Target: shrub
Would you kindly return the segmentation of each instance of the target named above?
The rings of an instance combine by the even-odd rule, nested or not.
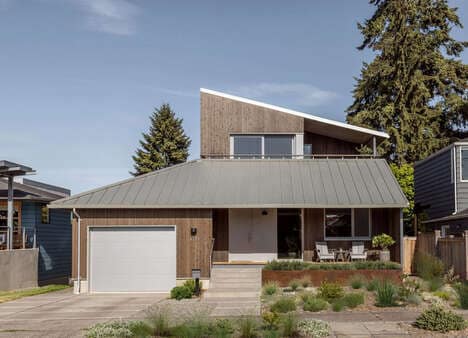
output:
[[[274,312],[269,311],[262,313],[262,318],[265,325],[266,329],[270,330],[274,330],[278,328],[280,320],[280,318],[277,312]]]
[[[442,307],[438,306],[432,306],[426,310],[416,319],[415,326],[421,329],[433,331],[444,332],[455,330],[463,330],[466,325],[464,319],[460,316],[450,311],[445,311]]]
[[[459,276],[455,274],[454,266],[451,266],[444,275],[443,280],[444,280],[444,284],[454,284],[458,282],[460,278]]]
[[[305,319],[298,322],[298,331],[301,336],[316,338],[325,337],[329,336],[331,329],[328,323],[320,320],[309,319]]]
[[[270,309],[272,312],[285,313],[296,310],[296,306],[295,299],[294,297],[282,297],[275,302],[271,305]]]
[[[394,262],[372,261],[357,261],[352,263],[358,271],[359,270],[385,270],[383,269],[392,270],[400,270],[402,266],[398,263]]]
[[[375,291],[377,289],[379,282],[379,280],[375,279],[370,280],[367,284],[366,287],[366,289],[369,291]]]
[[[411,295],[420,293],[421,285],[417,280],[409,277],[405,277],[399,289],[399,296],[404,300],[405,300]]]
[[[298,328],[297,324],[298,324],[297,316],[293,313],[287,313],[282,319],[282,337],[296,337],[298,332]]]
[[[185,286],[177,286],[172,289],[171,290],[170,294],[173,299],[179,300],[192,297],[192,292],[190,288]]]
[[[279,338],[281,337],[279,331],[275,329],[267,329],[263,331],[261,336],[263,337],[261,338]]]
[[[234,329],[231,321],[227,319],[217,319],[211,327],[210,331],[212,336],[219,338],[226,338],[231,337],[234,332]]]
[[[264,266],[263,270],[289,271],[298,270],[368,270],[380,270],[384,269],[399,270],[401,269],[401,265],[395,262],[367,261],[359,261],[348,263],[314,263],[299,261],[278,261],[274,260],[269,262]]]
[[[372,247],[379,247],[383,250],[387,250],[389,246],[393,245],[395,242],[395,241],[390,235],[383,233],[382,234],[374,236],[372,239]]]
[[[343,298],[343,301],[346,306],[350,308],[354,308],[358,306],[359,305],[364,304],[364,294],[362,293],[348,293],[350,294],[346,294]]]
[[[114,322],[103,323],[99,323],[95,325],[88,329],[86,333],[86,337],[91,338],[119,337],[125,338],[129,337],[133,337],[138,334],[139,335],[150,335],[151,333],[149,328],[145,322],[139,321],[123,322],[125,321],[112,321]]]
[[[196,282],[194,279],[189,279],[184,282],[183,286],[187,287],[192,293],[192,295],[195,294]],[[200,283],[200,289],[201,287],[201,281]]]
[[[147,320],[152,327],[153,335],[157,336],[161,336],[168,335],[170,331],[169,317],[167,311],[158,307],[154,307],[148,311]]]
[[[443,284],[443,279],[439,277],[433,277],[428,281],[428,285],[429,291],[434,292],[441,288]]]
[[[365,279],[366,280],[364,276],[357,274],[352,276],[351,277],[349,281],[350,286],[354,289],[359,289],[363,287],[365,283]]]
[[[295,279],[296,280],[292,280],[289,282],[289,286],[292,291],[297,291],[300,286],[300,281]]]
[[[444,266],[442,261],[436,257],[425,253],[417,253],[415,257],[415,266],[417,275],[426,280],[430,280],[437,277],[442,277],[444,272]]]
[[[263,287],[263,294],[266,295],[273,295],[278,293],[279,289],[279,287],[277,283],[273,281],[270,281],[266,283],[265,284]]]
[[[299,296],[303,303],[304,303],[311,299],[315,298],[315,297],[314,293],[310,292],[302,292]]]
[[[376,305],[380,307],[386,307],[395,306],[396,288],[392,283],[386,280],[384,280],[378,284],[376,291]]]
[[[305,276],[304,277],[300,279],[300,283],[303,288],[308,288],[311,283],[311,281],[309,277]]]
[[[344,292],[343,288],[339,285],[340,284],[324,281],[323,281],[320,286],[318,290],[318,293],[321,298],[328,300],[332,300],[343,297]]]
[[[411,294],[407,296],[405,300],[408,304],[417,305],[421,304],[422,300],[421,296],[418,294]]]
[[[323,299],[314,297],[315,298],[310,298],[305,301],[303,305],[303,310],[305,311],[316,312],[324,310],[328,308],[328,303],[324,300]]]
[[[438,291],[434,292],[434,295],[446,301],[450,300],[450,296],[451,297],[449,292],[440,290],[441,291]]]
[[[331,305],[333,311],[338,312],[342,311],[345,307],[345,304],[343,299],[335,299]]]
[[[465,284],[459,284],[455,286],[455,291],[456,289],[459,299],[459,304],[462,309],[468,309],[468,283],[463,283]]]
[[[258,328],[257,322],[253,317],[249,316],[243,316],[238,320],[239,332],[239,336],[242,338],[254,338],[258,336],[257,331],[257,326]]]

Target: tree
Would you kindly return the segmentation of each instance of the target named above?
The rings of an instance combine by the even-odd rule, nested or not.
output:
[[[372,17],[358,26],[363,36],[363,42],[357,49],[371,49],[376,55],[372,63],[364,63],[361,73],[353,92],[354,102],[348,109],[347,119],[349,123],[386,131],[391,137],[380,145],[379,152],[390,161],[398,164],[409,163],[422,159],[451,142],[453,138],[465,137],[468,114],[467,94],[468,66],[460,61],[460,55],[468,43],[454,40],[450,34],[453,27],[463,27],[454,8],[450,8],[445,0],[369,0],[377,8]]]
[[[143,138],[140,142],[140,146],[136,151],[135,155],[133,156],[135,172],[130,174],[136,176],[167,167],[185,162],[189,156],[188,149],[191,143],[190,137],[186,136],[182,124],[183,120],[176,117],[169,104],[163,104],[159,109],[155,109],[150,119],[151,123],[148,133],[142,133]]]
[[[414,169],[412,165],[408,164],[403,164],[399,166],[391,162],[390,167],[402,190],[406,197],[409,202],[409,206],[403,209],[403,217],[405,225],[405,233],[412,231],[413,227],[412,223],[414,215],[414,198],[415,194],[414,183]]]

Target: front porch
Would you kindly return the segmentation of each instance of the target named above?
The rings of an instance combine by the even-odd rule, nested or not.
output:
[[[344,250],[351,250],[353,242],[363,242],[367,251],[372,249],[371,241],[373,236],[383,233],[389,234],[396,242],[390,249],[391,260],[401,263],[402,233],[402,216],[400,208],[319,208],[286,209],[266,208],[264,209],[213,209],[213,233],[214,243],[212,259],[213,264],[260,264],[279,259],[295,259],[307,261],[317,261],[316,242],[326,242],[329,249]]]

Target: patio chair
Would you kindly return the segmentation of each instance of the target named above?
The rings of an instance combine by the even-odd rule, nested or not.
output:
[[[316,249],[319,260],[319,261],[323,262],[322,261],[330,260],[333,261],[335,260],[335,256],[333,253],[329,253],[327,243],[325,242],[316,242]]]
[[[366,251],[364,246],[364,242],[352,242],[352,249],[350,253],[350,256],[351,260],[366,260],[367,258],[367,251]]]

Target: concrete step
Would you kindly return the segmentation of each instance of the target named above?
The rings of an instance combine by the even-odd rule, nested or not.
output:
[[[223,271],[218,271],[212,270],[211,275],[212,276],[235,276],[239,275],[246,276],[261,276],[261,272],[253,271],[233,271],[229,270]]]
[[[248,308],[238,308],[226,309],[218,308],[214,309],[212,313],[209,315],[212,317],[232,317],[249,315],[250,316],[256,316],[260,315],[260,308],[252,308],[246,307]]]
[[[229,298],[233,297],[240,298],[248,298],[257,297],[261,296],[259,291],[255,291],[233,290],[226,290],[222,289],[222,290],[213,289],[208,291],[204,294],[204,299],[211,298]]]
[[[257,290],[261,289],[261,285],[260,281],[223,281],[217,280],[213,281],[213,279],[210,284],[210,289],[219,288],[225,288],[233,289],[231,288],[244,289],[253,289]]]
[[[215,304],[226,303],[232,303],[232,304],[236,303],[245,304],[259,304],[260,302],[258,297],[243,297],[241,301],[240,302],[238,297],[225,297],[222,299],[217,299],[209,298],[211,299],[206,299],[206,302]]]

